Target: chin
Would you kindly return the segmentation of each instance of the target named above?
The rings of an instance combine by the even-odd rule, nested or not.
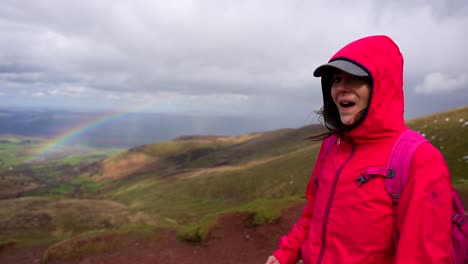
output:
[[[341,122],[345,125],[349,125],[347,126],[352,125],[354,124],[354,118],[351,120],[347,118],[345,119],[341,119]]]

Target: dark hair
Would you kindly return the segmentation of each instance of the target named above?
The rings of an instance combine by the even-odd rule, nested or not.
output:
[[[373,87],[373,83],[372,78],[366,76],[365,80],[369,83],[370,87],[370,94],[369,99],[368,106],[356,115],[356,121],[351,125],[346,125],[342,123],[338,109],[332,98],[331,94],[332,80],[332,74],[321,77],[321,81],[322,85],[322,90],[324,105],[316,114],[320,115],[319,120],[325,127],[328,131],[320,134],[311,136],[305,139],[319,141],[329,137],[334,134],[339,135],[345,132],[351,131],[353,129],[363,122],[363,121],[367,115],[368,110],[372,96]]]

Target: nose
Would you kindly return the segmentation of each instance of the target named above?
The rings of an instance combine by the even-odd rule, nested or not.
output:
[[[332,89],[336,91],[336,92],[340,92],[349,91],[349,86],[343,81],[339,81],[341,82],[337,82],[333,84]]]

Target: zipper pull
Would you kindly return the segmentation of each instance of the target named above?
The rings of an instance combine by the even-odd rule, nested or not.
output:
[[[363,173],[360,177],[356,178],[357,181],[359,181],[358,186],[359,187],[363,186],[361,185],[367,182],[368,180]]]
[[[341,142],[341,137],[338,137],[337,144],[339,146]]]

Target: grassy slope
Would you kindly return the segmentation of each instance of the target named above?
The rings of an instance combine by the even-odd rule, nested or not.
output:
[[[200,138],[189,138],[163,143],[164,149],[158,144],[141,147],[148,154],[154,155],[154,150],[160,151],[158,168],[171,168],[164,178],[160,170],[148,171],[136,177],[117,181],[111,189],[103,193],[103,198],[113,200],[126,205],[133,210],[143,211],[151,215],[159,216],[166,221],[182,228],[181,234],[185,239],[194,240],[203,239],[209,227],[220,213],[231,211],[246,210],[253,212],[255,222],[259,223],[270,220],[278,216],[279,211],[287,205],[287,201],[294,200],[303,195],[306,183],[312,169],[319,143],[303,140],[315,132],[318,126],[311,126],[299,129],[292,129],[245,135],[240,138],[223,138],[221,144],[219,138],[215,139],[216,145],[207,151],[208,142],[200,142]],[[182,159],[180,153],[186,154]]]
[[[36,192],[34,197],[5,200],[0,200],[0,227],[9,232],[4,232],[0,238],[0,244],[13,240],[22,245],[37,243],[47,243],[68,238],[86,232],[97,229],[119,229],[126,225],[133,225],[137,230],[141,224],[159,227],[187,224],[199,220],[204,216],[221,212],[250,200],[252,194],[236,196],[235,190],[227,191],[229,197],[218,198],[219,188],[225,185],[223,178],[235,180],[227,185],[236,186],[235,177],[229,177],[240,171],[249,172],[243,177],[247,179],[256,172],[258,164],[265,164],[274,160],[256,162],[252,165],[244,166],[241,161],[256,161],[248,156],[263,157],[268,155],[268,143],[283,141],[288,138],[284,131],[296,135],[305,129],[252,134],[235,137],[187,137],[174,141],[145,146],[114,156],[113,160],[117,162],[134,153],[144,153],[164,161],[161,166],[169,173],[179,171],[204,173],[201,163],[208,163],[204,154],[222,155],[223,159],[232,157],[239,166],[229,166],[234,169],[213,171],[207,179],[216,178],[216,180],[207,182],[197,180],[198,177],[176,180],[172,177],[162,179],[157,171],[151,171],[122,180],[98,182],[90,181],[89,172],[85,170],[82,177],[75,178],[68,175],[83,169],[79,167],[74,169],[63,165],[60,160],[55,164],[36,164],[28,166],[24,173],[33,172],[41,177],[40,183],[50,187]],[[97,193],[102,193],[99,200],[71,199],[75,186],[80,186],[85,196],[92,198]],[[307,134],[297,140],[295,136],[289,138],[296,142],[282,149],[290,150],[299,149],[304,143],[303,139]],[[282,164],[283,170],[287,170],[287,160],[295,156],[279,158],[277,165]],[[307,177],[310,167],[306,172],[296,174]],[[99,206],[106,203],[110,203],[106,210]],[[120,203],[106,202],[109,197]],[[195,155],[183,156],[187,153],[195,153]],[[34,181],[36,177],[29,177],[29,181]],[[209,192],[204,192],[203,188],[210,188]],[[279,143],[276,152],[282,148]],[[60,206],[61,203],[66,203],[67,207]],[[254,197],[262,197],[261,192]],[[20,180],[16,174],[15,182]],[[235,153],[226,156],[226,152]],[[120,209],[114,209],[117,204]],[[209,158],[217,163],[216,159]],[[208,162],[211,168],[212,163]]]
[[[26,197],[14,199],[0,200],[0,231],[0,241],[15,241],[23,245],[52,242],[62,240],[90,230],[111,229],[133,224],[155,224],[158,220],[148,216],[141,212],[137,213],[118,203],[109,201],[67,199],[59,200],[49,198],[35,197]]]
[[[105,194],[106,199],[118,201],[138,210],[159,214],[183,223],[189,222],[205,214],[218,212],[259,198],[274,199],[294,195],[300,195],[305,189],[305,183],[311,172],[314,158],[313,154],[318,144],[314,144],[310,147],[295,151],[257,164],[218,170],[208,172],[202,176],[164,179],[150,178],[123,185],[115,190]]]
[[[236,166],[256,160],[278,156],[307,146],[310,142],[303,140],[307,137],[320,131],[320,127],[315,125],[297,129],[286,129],[260,133],[256,133],[233,137],[204,136],[184,137],[177,140],[142,146],[109,158],[102,163],[101,170],[94,177],[96,181],[125,178],[136,174],[161,177],[178,173],[184,170],[189,170],[227,165],[232,165]],[[131,168],[121,166],[126,162],[131,164]]]
[[[454,109],[446,112],[437,113],[427,117],[416,119],[408,122],[408,126],[424,134],[431,142],[435,146],[442,152],[449,167],[453,181],[456,184],[463,180],[468,180],[468,107]]]
[[[210,214],[236,209],[247,203],[253,203],[257,200],[275,201],[277,199],[290,199],[303,195],[318,148],[318,144],[302,139],[313,133],[312,127],[296,130],[285,130],[270,132],[233,145],[224,145],[196,158],[191,158],[188,154],[185,159],[177,159],[179,172],[184,171],[179,177],[163,178],[159,177],[158,172],[147,172],[141,180],[124,184],[105,194],[106,199],[118,201],[136,209],[170,218],[179,223],[189,223]],[[468,107],[466,107],[414,120],[408,123],[409,127],[425,134],[444,154],[452,174],[453,180],[459,190],[465,193],[466,185],[461,181],[468,177],[467,155],[467,126],[464,121],[468,119]],[[187,148],[187,142],[185,142],[182,153],[196,152],[197,147]],[[219,169],[209,169],[212,165],[223,164]],[[177,142],[173,141],[173,147],[177,149]],[[196,173],[190,169],[199,168]],[[155,146],[145,146],[150,149]]]
[[[160,226],[170,225],[182,227],[182,235],[187,239],[197,240],[202,238],[219,213],[238,210],[246,210],[253,211],[258,223],[275,217],[279,211],[287,205],[288,201],[303,198],[304,191],[318,151],[318,143],[304,140],[308,136],[316,133],[317,126],[310,126],[298,129],[290,129],[245,135],[237,137],[185,137],[177,140],[142,146],[120,154],[106,160],[107,166],[119,168],[116,164],[135,154],[144,155],[150,158],[141,163],[141,170],[131,170],[115,178],[101,182],[97,181],[106,173],[103,169],[86,171],[80,177],[72,179],[71,183],[79,185],[91,197],[102,200],[82,200],[83,204],[76,208],[99,202],[114,201],[126,217],[141,215],[145,219],[157,219],[157,221],[146,221],[145,224]],[[408,123],[410,127],[423,133],[442,151],[446,158],[458,189],[464,191],[468,189],[462,180],[468,178],[467,147],[467,133],[468,107],[414,120]],[[0,216],[0,221],[4,221],[5,215],[9,214],[13,217],[19,214],[22,210],[8,211],[9,206],[0,206],[5,210]],[[72,234],[79,233],[80,223],[69,222],[70,227],[63,230],[75,230]],[[115,229],[127,224],[142,224],[137,221],[133,222],[128,220],[114,225]],[[82,220],[94,223],[94,215],[84,213]],[[102,215],[113,220],[112,213]],[[92,224],[85,230],[91,230],[96,226]],[[140,166],[138,162],[131,166]],[[57,202],[47,201],[51,205]]]

